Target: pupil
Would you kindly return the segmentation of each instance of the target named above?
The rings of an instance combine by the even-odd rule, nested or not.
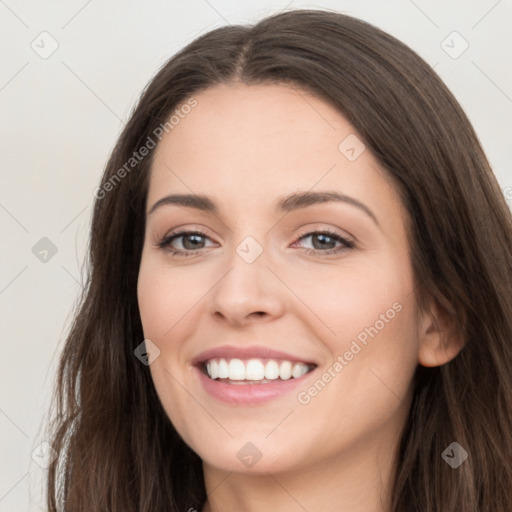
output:
[[[315,235],[316,237],[324,242],[325,242],[326,239],[331,239],[331,237],[327,235],[319,234],[320,235]],[[320,244],[320,248],[324,247],[325,249],[325,245]],[[313,237],[313,240],[315,240],[315,237]]]
[[[183,243],[185,248],[190,249],[197,249],[197,243],[193,243],[192,242],[191,247],[187,247],[187,241],[188,241],[193,238],[197,240],[198,239],[202,238],[202,236],[200,235],[188,235],[188,236],[184,238],[184,242]],[[200,239],[199,242],[200,244]]]
[[[201,243],[202,235],[189,235],[184,238],[184,244],[185,248],[190,249],[197,249],[197,245]],[[313,237],[313,241],[318,240],[320,241],[320,248],[325,247],[325,242],[329,243],[329,240],[331,240],[331,244],[335,243],[329,235],[319,234]],[[192,240],[196,241],[191,243],[191,247],[187,247],[187,243]],[[314,243],[313,245],[318,245]]]

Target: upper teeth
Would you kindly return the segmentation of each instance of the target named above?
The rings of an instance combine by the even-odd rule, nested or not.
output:
[[[220,359],[212,359],[206,362],[206,369],[210,379],[225,378],[232,380],[250,380],[254,381],[266,379],[273,380],[280,378],[283,380],[287,380],[291,378],[298,378],[306,373],[311,369],[308,364],[297,362],[284,361],[278,362],[274,360],[269,360],[265,362],[259,359],[251,359],[246,362],[240,359],[233,359],[227,360],[222,358]]]

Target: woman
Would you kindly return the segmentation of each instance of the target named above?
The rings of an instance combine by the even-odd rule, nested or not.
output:
[[[299,10],[268,17],[254,26],[223,27],[200,37],[168,61],[146,88],[114,150],[97,191],[91,232],[89,281],[61,358],[51,444],[61,455],[48,471],[49,510],[174,511],[266,510],[439,511],[505,511],[512,501],[512,221],[510,212],[471,125],[455,99],[427,64],[405,45],[367,23],[330,11]]]

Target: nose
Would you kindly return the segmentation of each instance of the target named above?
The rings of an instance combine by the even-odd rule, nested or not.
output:
[[[210,310],[216,319],[237,327],[241,327],[252,322],[270,321],[283,315],[285,310],[286,288],[281,281],[277,278],[275,269],[270,270],[267,265],[268,262],[264,251],[256,260],[250,263],[245,260],[234,250],[233,255],[227,263],[226,268],[217,284],[212,290],[210,296]]]

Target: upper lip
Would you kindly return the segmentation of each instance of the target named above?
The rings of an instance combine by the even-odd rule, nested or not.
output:
[[[285,360],[293,362],[300,362],[317,366],[316,363],[306,358],[263,346],[258,346],[238,347],[230,345],[223,345],[202,352],[192,360],[192,365],[200,365],[211,359],[218,358],[232,359],[236,358],[241,359],[248,359],[253,358]]]

